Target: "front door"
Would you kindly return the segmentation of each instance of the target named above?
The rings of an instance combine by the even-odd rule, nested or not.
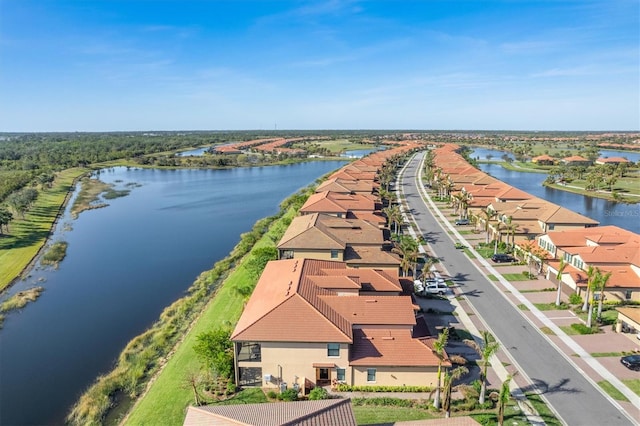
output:
[[[331,369],[329,368],[316,368],[316,383],[318,386],[322,386],[329,385],[331,382]]]

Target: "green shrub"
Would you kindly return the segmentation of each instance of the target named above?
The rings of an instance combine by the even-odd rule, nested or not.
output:
[[[295,389],[291,388],[284,391],[278,396],[278,400],[279,399],[283,401],[294,401],[298,400],[298,391]]]
[[[273,390],[271,390],[267,392],[267,397],[270,399],[276,399],[278,398],[278,394]]]
[[[571,328],[575,330],[580,334],[593,334],[597,332],[594,328],[590,328],[585,325],[581,323],[573,323],[575,324],[571,324]]]
[[[581,304],[583,301],[581,297],[576,293],[574,293],[570,295],[569,299],[569,303],[572,304]]]
[[[310,391],[309,396],[308,395],[309,400],[320,400],[329,399],[329,395],[327,390],[321,387],[316,387]]]
[[[427,386],[354,386],[343,384],[339,384],[336,389],[341,392],[431,392],[433,389]]]

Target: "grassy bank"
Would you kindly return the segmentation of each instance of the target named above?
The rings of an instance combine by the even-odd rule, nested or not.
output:
[[[114,369],[97,380],[82,396],[73,408],[68,420],[75,424],[101,424],[115,399],[136,399],[144,392],[149,381],[153,380],[144,396],[134,408],[132,414],[132,424],[180,424],[184,416],[184,408],[190,402],[191,392],[183,387],[185,369],[200,367],[192,350],[194,336],[215,325],[232,323],[239,317],[247,294],[247,285],[254,285],[258,277],[242,266],[249,257],[244,258],[253,248],[262,245],[274,245],[311,191],[307,190],[285,200],[278,215],[259,220],[250,232],[242,235],[240,241],[228,256],[215,264],[214,268],[201,274],[188,291],[188,295],[178,300],[164,310],[159,319],[150,329],[130,342],[120,355]],[[161,374],[155,375],[162,368]]]
[[[17,278],[36,256],[45,243],[56,219],[62,211],[64,203],[73,185],[74,180],[88,171],[88,169],[74,168],[59,172],[51,189],[39,191],[39,195],[31,209],[26,214],[24,218],[18,216],[10,223],[10,234],[0,237],[0,291],[7,287],[13,280]]]
[[[584,187],[587,182],[576,180],[567,185],[552,184],[545,182],[542,185],[555,189],[574,193],[589,197],[601,198],[606,200],[629,203],[640,203],[640,195],[637,188],[638,180],[634,181],[636,186],[617,185],[614,189],[614,192],[585,190]],[[629,192],[635,194],[636,196],[625,195],[625,192]]]

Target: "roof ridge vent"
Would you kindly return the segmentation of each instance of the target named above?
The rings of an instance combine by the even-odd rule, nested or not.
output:
[[[375,299],[368,299],[364,302],[367,303],[376,303],[379,302]]]

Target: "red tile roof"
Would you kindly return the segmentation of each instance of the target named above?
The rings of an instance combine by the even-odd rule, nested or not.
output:
[[[412,338],[410,329],[394,329],[360,328],[353,331],[354,340],[351,354],[350,365],[357,366],[396,366],[419,367],[436,367],[438,363],[438,358],[428,344],[432,340]],[[450,362],[446,361],[442,365],[450,366]]]

